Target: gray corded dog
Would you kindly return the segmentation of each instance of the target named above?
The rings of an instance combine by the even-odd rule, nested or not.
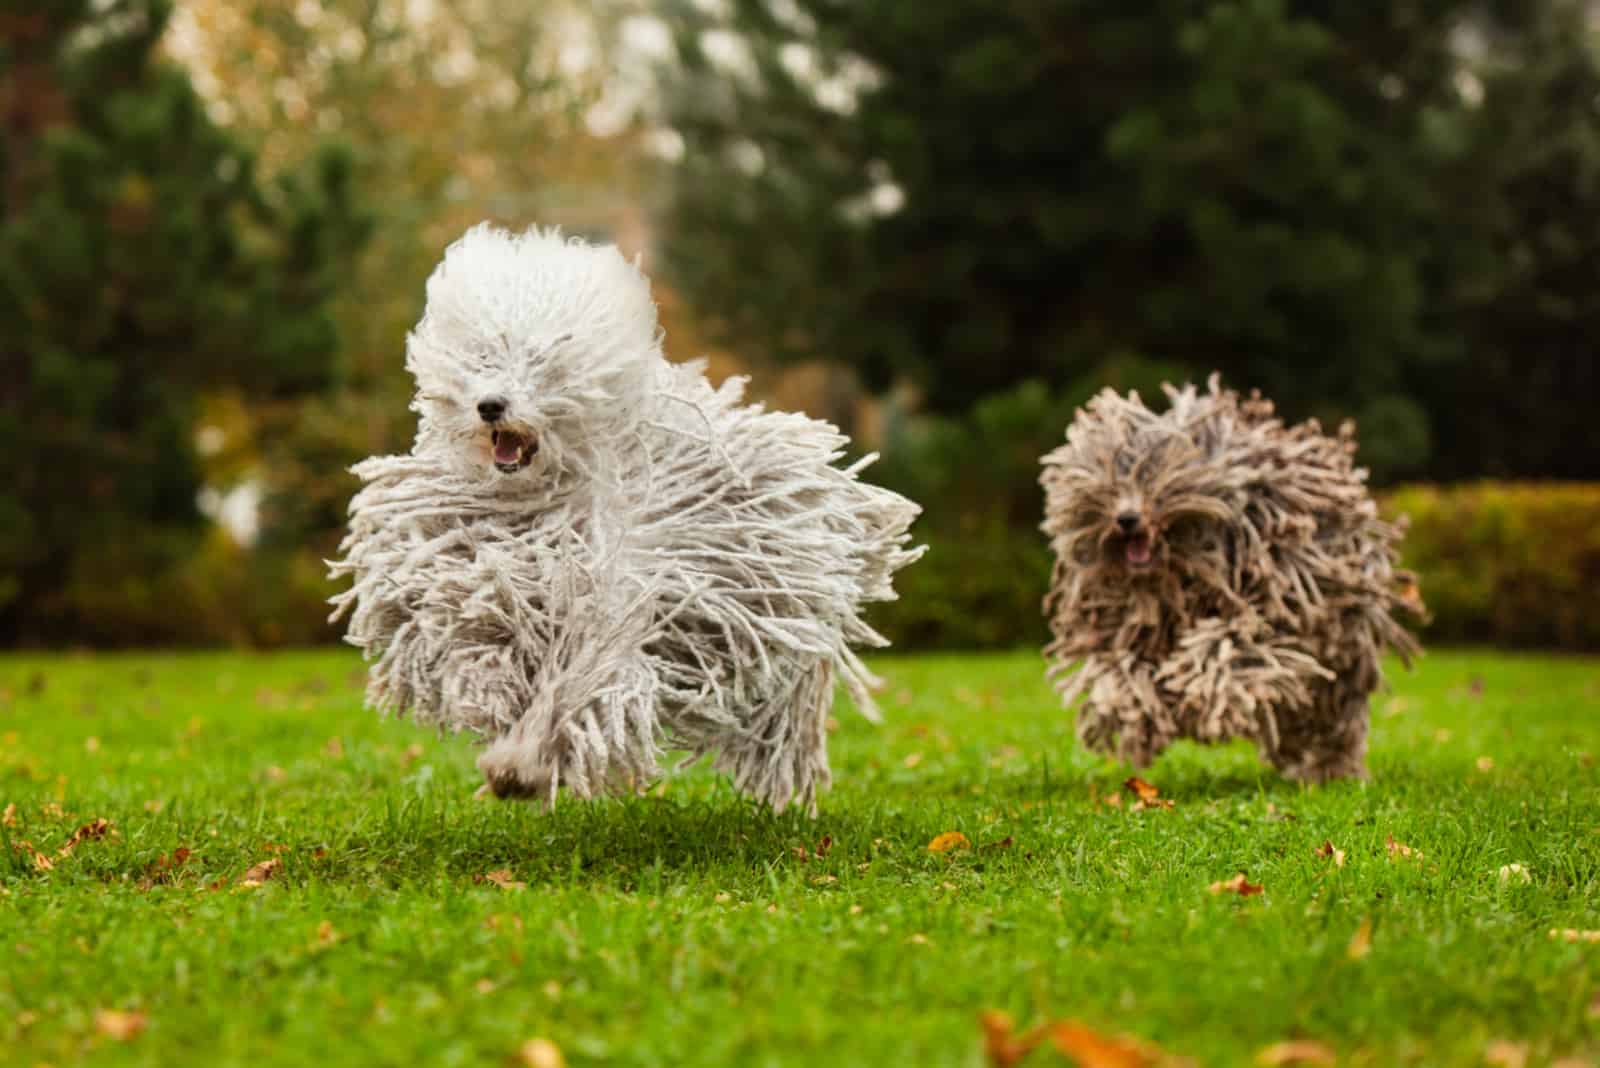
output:
[[[658,758],[666,748],[707,755],[742,789],[781,809],[792,800],[814,810],[815,792],[829,781],[825,724],[838,678],[871,717],[870,676],[850,646],[887,644],[858,615],[864,602],[893,599],[892,574],[921,554],[907,544],[915,504],[855,477],[868,460],[839,469],[847,439],[824,422],[741,404],[742,381],[712,389],[698,366],[666,362],[646,279],[616,251],[537,231],[517,235],[482,225],[453,245],[428,283],[426,311],[406,348],[421,423],[410,455],[369,459],[354,469],[367,485],[352,500],[349,532],[332,573],[354,580],[335,600],[335,619],[349,613],[348,639],[371,658],[368,703],[487,740],[478,764],[495,794],[554,799],[562,786],[583,797],[638,789],[659,773]]]
[[[1286,428],[1258,394],[1242,400],[1211,377],[1208,392],[1167,387],[1170,409],[1156,415],[1137,398],[1105,390],[1076,415],[1063,446],[1043,458],[1047,532],[1058,559],[1047,608],[1054,639],[1045,652],[1065,703],[1085,697],[1076,722],[1080,741],[1144,766],[1179,737],[1214,743],[1241,736],[1255,741],[1262,758],[1291,778],[1314,782],[1365,774],[1369,695],[1381,682],[1380,655],[1390,647],[1408,661],[1419,647],[1390,614],[1396,609],[1423,612],[1413,575],[1395,569],[1401,527],[1381,521],[1354,456],[1353,426],[1330,438],[1313,422]]]

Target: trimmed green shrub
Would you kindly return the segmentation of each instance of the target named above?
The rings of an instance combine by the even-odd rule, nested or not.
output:
[[[1422,593],[1433,618],[1422,634],[1429,642],[1486,642],[1498,645],[1576,650],[1600,650],[1600,484],[1477,483],[1445,487],[1422,485],[1403,487],[1385,496],[1385,512],[1410,517],[1411,528],[1401,548],[1405,564],[1420,574]]]
[[[1042,644],[1048,634],[1041,603],[1048,586],[1052,555],[1042,533],[988,522],[956,535],[917,533],[917,538],[930,546],[925,557],[896,575],[897,601],[871,606],[867,620],[903,650],[1004,648]]]

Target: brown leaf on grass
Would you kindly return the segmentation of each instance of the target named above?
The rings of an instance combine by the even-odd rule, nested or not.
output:
[[[1081,1068],[1144,1068],[1158,1063],[1164,1057],[1160,1050],[1138,1040],[1124,1036],[1105,1036],[1075,1021],[1062,1021],[1049,1026],[1048,1038],[1055,1049],[1069,1058]]]
[[[990,1010],[981,1014],[979,1019],[984,1035],[984,1050],[989,1063],[994,1068],[1012,1068],[1036,1048],[1043,1039],[1046,1028],[1042,1026],[1036,1027],[1019,1036],[1014,1034],[1014,1022],[1011,1016],[1005,1012]]]
[[[1008,849],[1014,845],[1014,838],[1008,835],[1000,840],[984,844],[980,849],[996,851]]]
[[[1529,1057],[1529,1049],[1526,1043],[1518,1043],[1502,1040],[1496,1040],[1488,1044],[1484,1050],[1483,1057],[1485,1064],[1496,1066],[1496,1068],[1525,1068]]]
[[[1256,1057],[1256,1063],[1270,1068],[1287,1065],[1311,1065],[1328,1066],[1335,1065],[1337,1060],[1335,1052],[1326,1044],[1311,1040],[1294,1040],[1276,1043],[1259,1051]]]
[[[1371,951],[1372,927],[1370,918],[1364,917],[1352,937],[1347,947],[1347,958],[1353,961],[1363,960]]]
[[[506,890],[519,891],[526,888],[527,883],[515,880],[514,873],[509,869],[500,869],[481,875],[473,875],[473,881],[479,883],[489,883]]]
[[[57,852],[57,858],[66,858],[83,841],[99,839],[115,833],[110,821],[104,818],[97,818],[89,823],[80,826]]]
[[[0,825],[9,826],[13,826],[17,823],[16,806],[14,803],[8,803],[5,807],[3,813],[0,813]]]
[[[558,1046],[553,1042],[544,1038],[534,1038],[525,1042],[519,1047],[518,1056],[520,1063],[527,1068],[565,1068],[565,1059]]]
[[[1247,879],[1245,873],[1241,872],[1231,879],[1213,883],[1208,888],[1211,894],[1234,893],[1240,896],[1250,896],[1262,894],[1264,890],[1264,886],[1260,884],[1252,884]]]
[[[318,926],[315,938],[311,945],[312,950],[318,951],[327,949],[338,943],[343,937],[334,927],[330,920],[322,920]]]
[[[914,768],[920,765],[924,758],[922,752],[913,752],[905,757],[902,763],[905,768],[910,769]]]
[[[970,842],[965,835],[958,831],[949,831],[938,835],[929,842],[927,848],[930,853],[941,854],[960,849],[966,849],[970,847]]]
[[[1553,939],[1570,943],[1600,943],[1600,930],[1583,930],[1571,928],[1565,929],[1550,929],[1549,936]]]
[[[14,850],[31,854],[35,869],[41,871],[48,871],[53,869],[54,865],[50,858],[35,848],[30,841],[23,839],[15,839],[12,844]]]
[[[138,885],[141,890],[148,890],[156,885],[168,883],[180,868],[185,864],[192,854],[188,847],[179,847],[170,856],[162,855],[145,868],[145,872]]]
[[[1131,777],[1122,784],[1137,797],[1130,811],[1140,811],[1151,808],[1173,809],[1176,805],[1172,800],[1160,798],[1158,788],[1139,777]]]
[[[833,839],[829,835],[824,835],[818,842],[815,848],[815,853],[818,858],[826,858],[833,845]]]
[[[1135,794],[1138,800],[1149,803],[1155,801],[1159,796],[1159,790],[1152,784],[1136,776],[1128,778],[1123,784],[1124,788]]]
[[[282,859],[274,858],[261,862],[251,867],[239,881],[239,885],[243,887],[259,887],[275,876],[282,866]]]
[[[1330,840],[1326,840],[1316,851],[1316,855],[1323,858],[1332,860],[1336,868],[1343,868],[1345,861],[1345,852],[1334,846]]]
[[[145,1030],[148,1021],[145,1014],[135,1011],[124,1011],[100,1009],[94,1013],[94,1023],[96,1031],[116,1041],[129,1041]]]
[[[1597,992],[1589,1004],[1587,1010],[1587,1014],[1590,1019],[1600,1019],[1600,992]]]
[[[1495,766],[1495,762],[1492,757],[1485,755],[1477,758],[1475,762],[1476,769],[1481,772],[1488,772],[1493,770]]]
[[[1389,834],[1386,838],[1386,847],[1388,855],[1391,860],[1398,859],[1422,861],[1426,856],[1422,852],[1396,840],[1393,836]]]
[[[324,748],[325,753],[329,756],[336,759],[344,757],[344,749],[342,741],[339,737],[335,736],[329,739]]]

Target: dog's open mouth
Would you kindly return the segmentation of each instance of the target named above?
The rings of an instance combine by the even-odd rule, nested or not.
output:
[[[491,443],[494,466],[503,473],[515,473],[527,465],[538,451],[539,446],[536,438],[532,435],[504,429],[496,429],[491,432]]]
[[[1152,563],[1153,559],[1152,544],[1147,534],[1135,534],[1127,539],[1124,543],[1124,559],[1128,567],[1133,570],[1142,570],[1148,568]]]

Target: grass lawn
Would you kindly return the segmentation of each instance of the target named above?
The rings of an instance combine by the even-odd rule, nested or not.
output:
[[[984,1065],[980,1012],[1003,1009],[1022,1027],[1057,1018],[1140,1039],[1201,1065],[1252,1064],[1262,1049],[1292,1038],[1326,1043],[1343,1064],[1600,1064],[1600,944],[1551,938],[1551,929],[1600,929],[1600,661],[1436,652],[1376,705],[1371,782],[1308,790],[1278,780],[1244,747],[1176,750],[1144,774],[1175,807],[1137,808],[1124,767],[1079,751],[1034,656],[885,658],[887,725],[875,729],[843,708],[832,740],[836,781],[818,819],[769,816],[699,769],[628,802],[562,803],[554,813],[474,798],[473,748],[361,710],[358,660],[338,651],[266,656],[0,657],[0,1061],[8,1065],[556,1064],[544,1037],[575,1065]],[[99,818],[113,830],[58,854],[76,829]],[[1260,895],[1208,891],[1243,870]],[[953,830],[971,846],[933,854],[929,841]],[[1023,1064],[1069,1064],[1046,1046]]]

